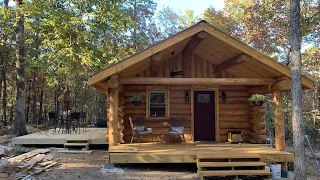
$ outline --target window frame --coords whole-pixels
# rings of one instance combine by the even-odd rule
[[[148,90],[147,93],[147,97],[146,102],[147,100],[146,113],[146,119],[168,119],[169,115],[169,91],[167,90],[162,90],[158,89],[160,90]],[[165,95],[165,117],[154,117],[150,116],[150,107],[151,109],[150,102],[150,94],[152,93],[164,93]]]

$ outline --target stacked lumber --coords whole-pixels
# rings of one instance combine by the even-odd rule
[[[265,107],[263,106],[253,106],[253,105],[249,108],[250,110],[250,131],[251,129],[249,141],[251,143],[265,143],[266,141],[266,124],[264,116],[265,112]]]
[[[46,149],[38,149],[30,152],[19,155],[8,159],[8,162],[12,165],[16,166],[18,169],[18,171],[21,175],[21,173],[25,174],[34,175],[40,174],[40,173],[45,171],[49,171],[49,169],[57,164],[57,162],[53,161],[53,157],[52,154],[49,154],[50,150]],[[20,176],[19,175],[18,179],[22,179],[26,177]]]

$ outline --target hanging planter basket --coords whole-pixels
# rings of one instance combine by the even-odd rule
[[[264,101],[253,101],[252,104],[253,102],[254,106],[262,106],[264,103]]]
[[[135,106],[139,106],[141,103],[141,101],[132,101],[132,104]]]

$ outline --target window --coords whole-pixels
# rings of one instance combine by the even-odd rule
[[[149,92],[149,117],[153,117],[157,118],[162,117],[166,117],[167,111],[166,113],[167,105],[167,100],[166,91],[153,91]]]
[[[210,95],[210,94],[197,94],[197,103],[210,103],[210,98],[211,100]]]

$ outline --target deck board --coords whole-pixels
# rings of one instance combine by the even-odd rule
[[[118,146],[129,147],[137,147],[139,151],[135,152],[109,152],[109,162],[114,163],[196,163],[196,155],[203,154],[203,155],[207,154],[224,155],[231,155],[252,154],[256,154],[260,155],[263,162],[293,162],[293,154],[288,152],[282,151],[277,151],[273,148],[264,145],[254,144],[243,145],[233,144],[217,144],[214,146],[198,146],[195,144],[167,144],[161,143],[157,144],[147,143],[142,143],[141,145],[137,144],[124,144]]]

